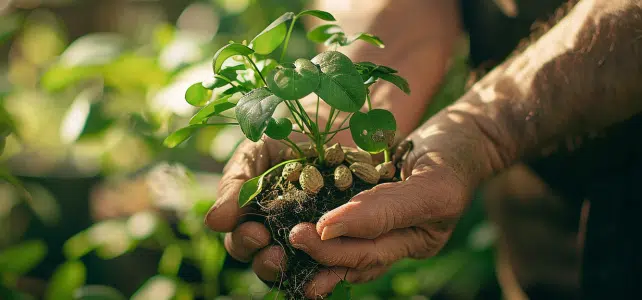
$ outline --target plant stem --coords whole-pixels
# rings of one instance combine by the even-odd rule
[[[246,87],[241,84],[230,79],[222,75],[218,74],[217,74],[214,76],[222,79],[226,81],[231,85],[234,87],[239,87],[243,89],[247,92],[248,90]],[[240,92],[244,94],[246,93]]]
[[[386,148],[384,151],[384,162],[390,162],[390,153],[389,149]]]
[[[267,83],[261,72],[260,72],[258,68],[252,59],[247,58],[247,59],[251,64],[254,69],[259,75],[264,84],[267,86]]]
[[[289,40],[295,24],[297,20],[297,17],[295,16],[290,24],[290,26],[287,33],[282,51],[280,58],[279,63],[282,63],[285,57],[286,52],[289,44]]]
[[[301,104],[298,100],[295,100],[295,102],[299,110],[300,115],[303,119],[304,123],[307,125],[309,130],[314,134],[318,134],[318,129],[317,127],[315,131],[314,129],[316,128],[313,128],[311,119]]]
[[[315,117],[315,123],[318,124],[318,120],[319,110],[320,99],[318,95],[317,96],[316,106]]]
[[[339,126],[341,128],[345,123],[353,114],[354,113],[350,113],[341,123]],[[335,132],[330,138],[326,139],[324,143],[327,143],[333,139],[338,133],[339,132]]]
[[[295,143],[290,139],[286,137],[284,140],[288,143],[289,143],[292,148],[301,156],[299,157],[304,157],[304,153],[303,152],[297,144]]]
[[[368,92],[366,98],[367,99],[368,109],[369,111],[372,110],[372,106],[371,102],[370,95]]]
[[[287,106],[290,111],[291,115],[292,115],[295,122],[300,128],[303,132],[305,129],[304,125],[300,122],[299,118],[301,118],[300,114],[298,112],[292,105],[292,104],[287,101],[285,101],[286,106]]]
[[[317,123],[314,123],[309,116],[299,101],[295,100],[295,102],[309,129],[311,134],[311,138],[315,145],[318,155],[319,164],[323,164],[325,160],[324,155],[324,138],[319,131]]]
[[[333,115],[334,115],[336,110],[334,109],[336,108],[332,107],[331,108],[328,118],[325,128],[325,130],[327,133],[330,129],[332,125]]]
[[[325,134],[332,134],[337,133],[341,131],[349,129],[349,127],[344,127],[336,130],[325,132]]]
[[[340,111],[336,111],[336,112],[332,118],[331,123],[333,125],[340,114],[341,113]]]

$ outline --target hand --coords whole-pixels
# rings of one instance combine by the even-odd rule
[[[476,126],[476,122],[458,119],[454,123],[446,113],[430,122],[411,136],[415,145],[402,170],[403,182],[381,184],[356,196],[346,204],[325,214],[317,224],[303,223],[294,227],[290,234],[290,241],[294,247],[304,251],[326,268],[316,275],[306,288],[306,296],[313,298],[330,293],[338,282],[343,279],[353,283],[368,281],[384,273],[392,263],[404,258],[424,259],[435,255],[448,240],[457,221],[467,205],[473,191],[479,180],[490,172],[487,156],[488,143]]]
[[[283,250],[280,246],[270,246],[271,238],[269,231],[262,223],[251,221],[243,222],[244,216],[253,212],[248,208],[238,208],[238,196],[241,186],[249,179],[259,175],[281,160],[281,152],[285,147],[277,141],[267,138],[255,143],[247,141],[240,145],[224,169],[223,175],[218,188],[218,198],[215,205],[211,208],[206,217],[206,223],[208,227],[217,232],[227,232],[224,241],[225,248],[232,257],[243,262],[248,262],[252,260],[252,268],[257,275],[264,280],[273,281],[284,267]]]

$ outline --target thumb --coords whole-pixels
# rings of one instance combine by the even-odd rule
[[[460,214],[464,207],[466,198],[464,190],[455,178],[433,170],[417,171],[402,182],[381,184],[370,190],[362,192],[354,197],[347,203],[325,214],[317,224],[316,228],[322,240],[326,240],[342,236],[373,239],[393,229],[410,227],[431,222],[435,222],[450,218],[457,218]]]

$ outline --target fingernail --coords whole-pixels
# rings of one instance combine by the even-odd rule
[[[308,251],[309,253],[309,249],[306,245],[302,244],[292,244],[292,248],[293,247],[297,249],[301,250],[307,253]]]
[[[279,271],[281,269],[278,266],[271,261],[267,260],[266,259],[263,263],[269,268],[275,270],[275,271]]]
[[[343,235],[348,232],[347,231],[343,223],[337,223],[325,227],[322,232],[321,239],[322,240],[327,240],[338,237]]]
[[[242,240],[245,247],[255,249],[261,248],[261,244],[256,239],[246,236],[242,238]]]

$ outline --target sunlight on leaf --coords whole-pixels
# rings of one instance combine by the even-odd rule
[[[172,277],[177,276],[180,267],[182,262],[183,256],[182,250],[179,245],[175,244],[171,244],[165,248],[162,255],[159,263],[158,270],[159,274],[160,274]]]
[[[128,233],[125,221],[113,219],[95,223],[88,231],[88,235],[90,242],[96,246],[96,254],[103,259],[111,259],[125,254],[133,244],[133,240]]]
[[[366,90],[362,80],[361,76],[350,59],[342,53],[335,51],[326,51],[313,58],[312,62],[320,66],[321,72],[321,78],[319,86],[315,93],[323,100],[331,106],[339,110],[347,112],[356,112],[362,107],[366,99]]]
[[[224,62],[231,57],[236,55],[247,56],[255,52],[251,49],[244,45],[236,43],[232,43],[225,46],[219,49],[215,54],[213,60],[213,64],[212,62],[214,73],[216,74],[220,72],[222,68]]]
[[[2,250],[0,250],[0,272],[5,272],[17,275],[25,274],[37,266],[45,257],[47,253],[47,246],[43,241],[37,240],[26,241]]]
[[[343,30],[338,25],[332,24],[325,24],[317,27],[308,32],[306,36],[310,41],[317,43],[324,43],[328,40],[334,35],[338,33],[343,33]]]
[[[78,259],[91,251],[95,248],[95,245],[92,243],[87,231],[82,231],[69,238],[63,245],[63,252],[65,256],[68,260],[73,260]]]
[[[84,285],[86,278],[86,269],[83,263],[79,261],[69,261],[64,263],[57,268],[52,276],[47,288],[45,299],[48,300],[69,299],[73,299],[74,292],[79,288]]]
[[[263,178],[268,174],[290,162],[296,162],[305,160],[305,158],[299,158],[301,159],[296,159],[282,162],[274,166],[259,176],[250,179],[243,184],[239,193],[239,199],[238,201],[239,207],[243,207],[247,205],[261,192],[262,188]]]
[[[283,42],[286,36],[287,28],[285,22],[294,18],[294,13],[290,12],[287,12],[281,16],[274,21],[269,25],[250,42],[250,46],[256,53],[260,54],[265,55],[269,54],[279,47]]]
[[[296,16],[298,17],[305,16],[303,15],[308,15],[313,16],[326,21],[336,21],[335,17],[330,13],[325,11],[319,10],[306,10],[301,12]]]
[[[208,102],[210,98],[212,93],[209,89],[205,88],[202,82],[197,82],[199,83],[195,83],[188,88],[185,93],[185,100],[190,104],[194,106],[199,107],[204,105]]]
[[[255,142],[260,139],[268,125],[269,121],[277,107],[283,100],[271,92],[266,88],[258,88],[241,97],[236,106],[236,118],[239,123],[241,129],[248,139]]]
[[[60,129],[60,138],[63,143],[69,144],[75,142],[82,134],[85,129],[91,115],[93,103],[100,97],[102,97],[103,93],[102,86],[93,86],[82,91],[77,95],[64,117]]]
[[[391,144],[388,135],[392,134],[393,136],[396,129],[396,122],[392,113],[386,110],[380,109],[374,109],[366,113],[356,112],[350,119],[349,124],[352,137],[356,144],[362,149],[371,153],[378,153],[388,148]]]
[[[126,40],[123,36],[113,33],[93,33],[79,38],[75,41],[64,51],[60,57],[60,63],[66,67],[77,66],[100,65],[106,64],[114,60],[121,54],[124,49]]]
[[[233,108],[237,105],[228,101],[231,95],[226,95],[218,99],[211,102],[202,108],[190,119],[189,124],[192,125],[201,123],[206,122],[208,118],[212,116],[221,114],[223,112]]]
[[[376,46],[380,48],[385,48],[385,46],[382,40],[378,37],[371,34],[365,33],[360,33],[350,38],[346,43],[346,45],[352,44],[354,42],[358,40],[361,40]]]
[[[134,294],[130,300],[145,300],[149,299],[162,300],[168,300],[173,298],[177,290],[177,283],[173,280],[167,277],[161,275],[157,275],[147,280]]]
[[[310,60],[304,59],[297,59],[294,63],[294,68],[281,67],[277,68],[266,77],[268,88],[277,96],[285,100],[298,100],[313,92],[318,87],[320,80],[319,71],[315,65]]]
[[[137,240],[142,240],[147,238],[153,234],[158,226],[158,220],[157,216],[153,213],[149,211],[143,211],[135,214],[128,219],[126,224],[129,235],[133,238]]]

